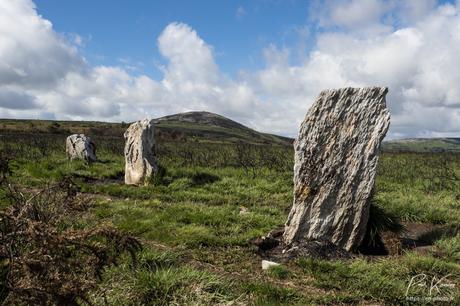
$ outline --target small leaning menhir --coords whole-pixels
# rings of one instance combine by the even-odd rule
[[[125,184],[132,185],[137,185],[148,184],[151,178],[157,171],[157,166],[155,152],[154,120],[145,119],[131,124],[124,134],[125,141],[125,147],[124,151],[125,159]]]
[[[286,223],[283,238],[286,246],[304,240],[327,240],[344,249],[352,251],[358,247],[364,238],[369,217],[370,201],[373,193],[380,146],[389,126],[390,118],[385,99],[388,89],[384,87],[372,87],[368,88],[347,88],[322,91],[310,109],[301,125],[299,134],[294,144],[295,154],[294,179],[294,202]]]

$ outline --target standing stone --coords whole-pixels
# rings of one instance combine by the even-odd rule
[[[359,246],[365,234],[369,216],[370,200],[373,192],[380,145],[389,127],[390,118],[385,99],[388,89],[383,87],[372,87],[368,88],[347,88],[322,91],[310,109],[301,125],[298,137],[294,143],[295,155],[294,178],[294,202],[286,223],[283,239],[287,245],[304,240],[327,240],[348,251],[352,251]]]
[[[88,137],[83,134],[74,134],[67,137],[66,142],[66,152],[67,156],[70,160],[79,159],[85,160],[88,163],[96,161],[96,146],[92,141],[90,137]]]
[[[156,173],[157,169],[155,151],[154,121],[152,120],[145,119],[131,124],[124,134],[125,141],[126,141],[124,150],[125,160],[125,183],[129,185],[134,185],[147,184],[152,176]]]

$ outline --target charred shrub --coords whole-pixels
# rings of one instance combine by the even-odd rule
[[[79,196],[77,187],[67,178],[57,184],[51,185],[33,193],[22,191],[4,182],[2,185],[10,205],[0,213],[0,291],[0,303],[8,305],[70,305],[91,304],[88,298],[90,292],[97,289],[102,273],[108,266],[115,265],[122,254],[128,252],[135,263],[136,254],[141,248],[140,242],[131,236],[127,235],[108,225],[89,228],[78,226],[78,222],[90,205],[89,200]]]
[[[6,152],[0,151],[0,184],[1,184],[7,180],[8,176],[9,176],[12,174],[12,170],[10,166],[10,159],[7,154],[4,153]]]

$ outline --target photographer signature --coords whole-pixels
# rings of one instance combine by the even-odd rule
[[[426,300],[429,299],[438,299],[447,300],[452,299],[449,295],[456,285],[447,279],[452,275],[449,274],[440,278],[434,276],[430,279],[428,275],[423,273],[414,276],[411,278],[408,286],[405,295],[407,299],[415,300],[420,300],[420,298],[413,297],[409,296],[411,288],[423,288],[427,290],[428,296],[422,298]]]

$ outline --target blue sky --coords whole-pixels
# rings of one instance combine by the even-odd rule
[[[0,0],[0,118],[20,118],[72,120],[129,121],[187,111],[211,111],[231,118],[258,130],[294,137],[301,121],[321,90],[341,87],[388,86],[387,103],[392,116],[388,138],[460,136],[460,56],[460,5],[458,1],[416,0],[359,0],[289,1],[264,0],[244,1],[178,1]]]
[[[262,51],[269,43],[279,46],[301,46],[306,47],[314,42],[310,35],[306,36],[305,32],[309,33],[308,14],[309,6],[308,1],[279,1],[261,0],[252,2],[238,1],[175,1],[157,1],[139,0],[135,1],[83,0],[78,1],[36,0],[38,13],[51,20],[56,31],[70,34],[77,34],[84,40],[85,46],[81,51],[92,64],[119,65],[121,59],[143,64],[142,71],[156,78],[162,76],[155,68],[155,62],[164,62],[156,46],[156,39],[170,22],[181,22],[187,24],[197,31],[202,39],[214,47],[217,62],[223,72],[233,75],[240,69],[259,69],[263,66]],[[299,60],[294,57],[292,61]]]

